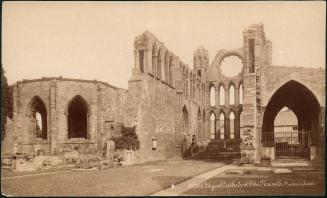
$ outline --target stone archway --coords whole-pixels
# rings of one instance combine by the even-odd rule
[[[302,144],[298,146],[293,148],[289,147],[289,143],[286,142],[283,148],[288,149],[299,149],[299,156],[309,159],[313,153],[310,151],[314,150],[318,143],[317,139],[320,132],[320,116],[321,112],[319,103],[317,99],[313,93],[306,87],[297,81],[291,80],[286,83],[279,88],[273,95],[270,99],[265,109],[263,117],[262,128],[262,136],[261,136],[263,147],[270,147],[276,149],[276,144],[274,136],[274,122],[275,118],[278,113],[283,107],[287,107],[294,112],[298,120],[298,128],[299,132],[303,133],[303,136],[307,136],[307,140],[305,140]]]

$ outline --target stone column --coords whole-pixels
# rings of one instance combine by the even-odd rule
[[[216,84],[215,86],[215,107],[216,105],[217,109],[220,104],[220,97],[219,99],[220,95],[219,87],[217,88]]]
[[[58,134],[57,127],[57,112],[56,107],[57,103],[56,99],[57,89],[57,85],[56,80],[54,80],[51,82],[50,89],[50,98],[49,117],[49,130],[50,128],[48,135],[48,142],[50,145],[50,152],[53,153],[54,153],[54,151],[57,146],[57,138]]]
[[[104,129],[103,112],[103,105],[102,100],[103,102],[102,95],[102,89],[100,85],[101,84],[97,84],[97,149],[100,150],[104,148],[105,142],[101,141],[103,140],[104,133]]]
[[[22,126],[21,112],[20,107],[21,109],[20,102],[20,96],[19,87],[17,83],[13,88],[13,126],[14,140],[15,140],[14,144],[14,153],[18,152],[22,152],[22,148],[21,144],[23,143],[22,130],[21,132]],[[15,141],[16,136],[17,138]]]
[[[238,106],[239,104],[239,88],[235,88],[234,95],[235,101],[235,105]]]

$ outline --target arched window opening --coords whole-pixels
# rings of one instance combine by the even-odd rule
[[[241,84],[239,88],[239,104],[243,104],[244,94],[243,85]]]
[[[220,97],[218,98],[220,99],[219,102],[220,105],[225,105],[225,91],[223,86],[221,85],[219,89],[219,93]]]
[[[215,106],[215,90],[214,86],[211,86],[210,91],[210,106]]]
[[[173,85],[173,62],[172,64],[173,60],[171,55],[170,57],[169,62],[169,84]]]
[[[155,75],[156,75],[157,60],[157,53],[155,45],[153,45],[152,52],[152,74]]]
[[[68,138],[83,138],[87,139],[88,129],[88,110],[87,105],[81,97],[77,96],[71,101],[69,105],[68,112]]]
[[[219,123],[220,135],[220,139],[225,139],[225,117],[223,113],[222,112],[219,118]]]
[[[242,60],[237,56],[235,56],[231,55],[233,56],[228,56],[223,59],[221,63],[221,70],[224,75],[228,77],[233,77],[238,75],[242,70],[243,65]]]
[[[234,139],[235,137],[235,116],[233,112],[231,112],[229,117],[230,121],[230,139]]]
[[[215,139],[215,135],[216,123],[215,124],[216,120],[216,117],[214,113],[212,112],[210,116],[210,135],[211,139]]]
[[[161,73],[162,61],[162,53],[160,48],[158,53],[157,60],[157,77],[161,78],[162,77]]]
[[[234,85],[231,85],[229,89],[229,103],[230,105],[234,105],[235,103],[235,90]]]
[[[38,139],[47,139],[47,114],[45,105],[41,99],[37,96],[32,99],[32,101],[30,110],[31,114],[30,113],[32,121],[33,124],[31,125],[30,132],[35,135],[32,135]]]

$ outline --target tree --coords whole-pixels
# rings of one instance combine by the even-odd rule
[[[1,140],[3,140],[5,133],[7,117],[12,118],[13,116],[13,103],[12,88],[13,87],[8,85],[7,78],[5,77],[3,68],[1,66]]]
[[[138,137],[135,131],[136,127],[125,127],[123,124],[121,131],[121,136],[118,137],[113,139],[115,143],[115,148],[118,149],[122,149],[137,150],[139,149],[140,143],[138,139]]]

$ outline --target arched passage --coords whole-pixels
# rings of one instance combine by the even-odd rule
[[[29,111],[28,115],[30,119],[29,126],[29,131],[32,135],[32,136],[37,138],[38,139],[47,139],[47,113],[45,104],[39,96],[36,96],[32,98],[32,99],[29,106]]]
[[[68,138],[83,138],[87,139],[88,135],[88,117],[89,113],[88,106],[85,100],[80,96],[75,96],[68,105]]]
[[[296,116],[298,120],[298,131],[308,137],[307,142],[304,142],[299,155],[303,156],[308,157],[309,145],[314,146],[317,144],[317,140],[319,129],[320,106],[316,98],[312,92],[306,87],[297,81],[291,80],[286,83],[279,88],[273,95],[268,103],[264,113],[262,127],[262,142],[264,147],[276,147],[276,142],[274,138],[274,122],[275,118],[278,113],[283,107],[287,107],[293,111]],[[290,148],[289,146],[284,148]]]
[[[225,117],[224,113],[221,113],[219,119],[219,136],[221,140],[225,139]]]

